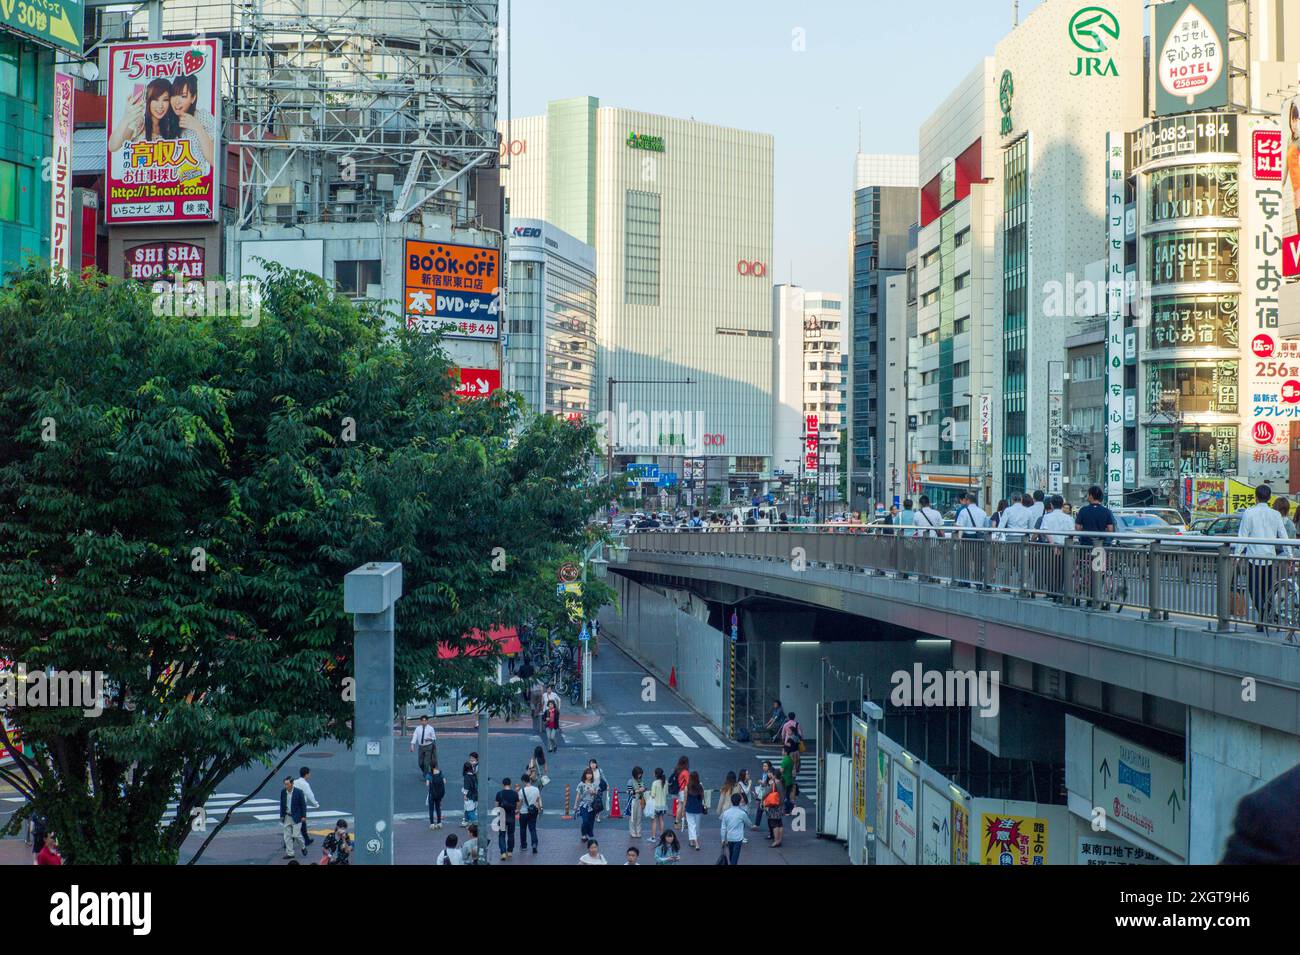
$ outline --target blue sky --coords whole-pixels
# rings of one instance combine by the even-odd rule
[[[770,133],[775,137],[773,280],[839,293],[846,293],[853,157],[857,147],[858,109],[862,111],[862,149],[867,152],[915,152],[920,123],[1011,27],[1012,0],[750,0],[513,0],[513,112],[517,117],[542,113],[549,100],[582,95],[597,95],[602,103]],[[792,48],[795,29],[802,29],[806,50],[797,52]],[[1020,0],[1022,20],[1041,0]]]

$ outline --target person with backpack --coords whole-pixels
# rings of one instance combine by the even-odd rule
[[[442,812],[441,805],[446,793],[446,782],[445,777],[435,760],[431,765],[426,773],[426,781],[429,821],[429,829],[433,830],[442,828]]]
[[[763,808],[766,815],[769,833],[767,837],[772,847],[780,847],[783,835],[783,821],[785,796],[780,781],[775,773],[769,772],[767,778],[766,793],[763,800]]]
[[[541,791],[534,778],[526,773],[522,780],[520,825],[520,841],[521,851],[527,851],[529,847],[529,839],[530,833],[532,838],[532,854],[538,853],[537,821],[542,812],[542,804]]]
[[[464,804],[464,814],[461,825],[466,826],[477,821],[478,781],[476,768],[468,761],[463,764],[462,775],[463,775],[462,792]]]
[[[501,860],[512,858],[515,844],[516,815],[520,802],[520,795],[512,785],[509,776],[502,779],[502,787],[495,797],[496,806],[502,810],[503,829],[498,832],[499,853]]]
[[[669,795],[675,799],[674,820],[676,828],[680,830],[685,824],[685,790],[689,782],[689,759],[683,754],[678,760],[673,772],[668,781],[668,787]]]
[[[793,757],[795,772],[799,770],[800,755],[803,750],[803,738],[801,728],[795,713],[790,711],[781,733],[783,748],[784,753]]]
[[[687,526],[691,529],[700,529],[704,526],[698,510],[694,510]]]
[[[968,587],[972,581],[981,589],[988,589],[984,583],[984,571],[988,535],[976,533],[977,529],[990,527],[990,520],[988,516],[977,503],[978,495],[972,491],[964,491],[958,495],[958,509],[955,524],[958,528],[970,528],[959,535],[969,548],[966,563],[968,580],[960,582],[959,586]]]
[[[335,829],[325,839],[323,845],[323,863],[329,865],[349,865],[352,852],[352,844],[349,837],[347,820],[339,819],[336,823]]]
[[[596,761],[593,757],[588,763],[593,775],[593,781],[596,787],[597,795],[594,804],[596,815],[595,822],[601,822],[603,814],[606,810],[607,793],[609,788],[608,782],[604,777]]]
[[[647,810],[651,815],[651,833],[647,841],[653,843],[657,841],[657,837],[662,835],[665,829],[665,819],[668,809],[669,790],[668,783],[663,768],[656,768],[653,773],[654,779],[650,786],[647,806]]]
[[[462,850],[458,847],[459,839],[458,835],[453,832],[446,837],[444,849],[439,853],[434,864],[443,865],[461,865],[465,864]]]
[[[918,498],[919,508],[916,512],[915,525],[919,528],[918,535],[928,537],[939,537],[944,536],[942,530],[944,523],[942,515],[932,507],[928,496],[923,494]]]
[[[547,764],[544,747],[537,746],[525,767],[522,776],[530,777],[535,785],[543,789],[550,780],[546,773]]]

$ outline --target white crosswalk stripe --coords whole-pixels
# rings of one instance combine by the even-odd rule
[[[604,745],[604,742],[602,738],[599,734],[592,731],[583,731],[584,736],[590,745]]]
[[[275,798],[259,797],[251,798],[232,809],[246,794],[235,792],[214,793],[203,806],[209,824],[215,824],[230,811],[233,823],[246,816],[258,821],[279,821],[279,806],[278,793]],[[330,817],[337,818],[351,816],[351,812],[326,808],[308,809],[307,818],[314,819]],[[160,822],[167,824],[175,818],[178,802],[171,801]]]
[[[652,746],[667,746],[668,744],[659,738],[659,737],[648,724],[636,724],[636,730],[649,741]]]
[[[609,730],[619,746],[634,746],[637,744],[629,733],[621,727],[610,725]]]
[[[691,727],[695,732],[705,740],[712,748],[719,749],[726,749],[730,748],[706,727],[697,725]]]
[[[664,729],[679,743],[683,746],[689,748],[699,748],[698,744],[693,741],[691,737],[678,727],[671,725],[664,725]]]

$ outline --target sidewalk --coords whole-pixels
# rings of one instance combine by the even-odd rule
[[[834,840],[816,838],[808,832],[792,832],[788,816],[784,844],[778,849],[771,848],[762,831],[750,831],[741,856],[740,865],[848,865],[846,849]],[[228,827],[215,838],[200,860],[200,865],[286,865],[279,825]],[[559,865],[576,864],[585,848],[579,838],[579,822],[562,822],[556,814],[539,827],[540,852],[517,852],[510,860],[500,861],[495,833],[489,854],[490,863],[509,866]],[[432,865],[450,833],[456,833],[463,843],[466,833],[457,814],[444,814],[444,829],[431,832],[425,820],[401,820],[394,822],[395,862],[400,865]],[[652,865],[654,846],[646,841],[648,826],[643,828],[643,838],[634,842],[628,835],[627,819],[613,819],[597,824],[594,833],[609,864],[622,864],[627,846],[635,844],[641,851],[642,861]],[[679,865],[714,865],[720,852],[718,822],[711,816],[701,825],[701,849],[697,851],[686,845],[684,830],[678,834],[683,848]],[[32,865],[32,854],[21,838],[0,839],[0,866]],[[321,844],[328,828],[311,829],[316,839],[305,857],[299,856],[300,864],[319,862]],[[199,848],[207,835],[193,832],[181,850],[180,861],[185,864]]]

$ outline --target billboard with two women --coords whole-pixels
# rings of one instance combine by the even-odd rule
[[[104,220],[110,224],[205,222],[217,219],[221,122],[219,84],[220,40],[196,39],[191,41],[121,44],[109,46],[107,149],[107,204]]]

